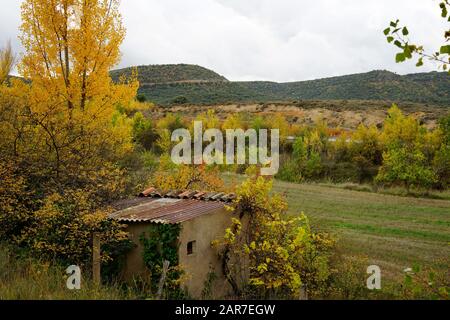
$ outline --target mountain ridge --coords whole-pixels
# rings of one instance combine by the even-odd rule
[[[231,81],[211,70],[197,65],[180,64],[176,65],[160,65],[138,66],[138,78],[140,82],[139,93],[145,95],[147,99],[163,106],[182,102],[194,104],[250,103],[254,102],[263,103],[279,101],[316,100],[379,100],[399,102],[410,102],[450,106],[450,76],[444,72],[415,73],[404,75],[400,75],[387,70],[374,70],[369,72],[309,80],[286,82],[256,81]],[[129,75],[134,67],[111,71],[112,78],[116,80],[122,75]]]

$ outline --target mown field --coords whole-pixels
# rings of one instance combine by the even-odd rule
[[[338,237],[340,246],[346,255],[363,255],[368,257],[370,263],[380,266],[385,277],[393,279],[403,277],[403,270],[417,263],[423,266],[435,265],[443,271],[448,270],[448,259],[450,255],[450,201],[420,198],[405,197],[349,190],[333,186],[327,186],[315,184],[296,184],[279,181],[274,182],[274,191],[285,194],[289,204],[289,213],[296,214],[303,212],[309,217],[314,227],[334,234]]]

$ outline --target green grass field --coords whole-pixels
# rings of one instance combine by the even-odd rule
[[[346,255],[364,255],[368,257],[370,263],[379,265],[384,275],[389,278],[403,278],[402,270],[417,263],[423,266],[435,265],[443,271],[449,270],[448,259],[450,255],[450,201],[420,198],[415,198],[348,190],[334,186],[327,186],[315,184],[297,184],[275,181],[274,186],[274,191],[284,194],[287,198],[289,205],[289,214],[296,214],[303,212],[309,217],[314,228],[330,232],[338,237],[339,243]]]

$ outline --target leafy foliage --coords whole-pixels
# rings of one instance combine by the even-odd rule
[[[383,128],[383,132],[381,138],[386,148],[383,154],[383,163],[376,179],[378,181],[392,183],[398,182],[403,183],[408,191],[411,185],[420,186],[428,188],[436,181],[436,177],[425,154],[425,150],[426,132],[412,116],[405,117],[395,104],[389,111]]]
[[[0,49],[0,85],[4,83],[7,80],[10,73],[13,67],[15,58],[12,51],[10,42],[8,43],[6,47],[2,49]]]
[[[407,60],[413,59],[413,55],[419,57],[415,66],[419,67],[423,66],[425,59],[439,63],[443,70],[447,70],[450,72],[449,68],[450,60],[450,45],[447,44],[450,39],[450,30],[443,31],[445,44],[439,47],[439,49],[434,51],[433,53],[427,52],[423,46],[411,43],[409,37],[409,29],[405,26],[401,26],[398,19],[395,21],[391,21],[389,27],[383,31],[388,43],[392,43],[401,50],[395,57],[397,63],[403,62]],[[442,0],[439,4],[441,12],[441,18],[445,19],[448,22],[450,22],[450,14],[449,16],[450,2],[447,0]]]
[[[237,294],[249,297],[278,298],[298,298],[303,294],[311,294],[325,283],[330,274],[328,263],[329,259],[329,254],[334,242],[326,234],[314,233],[311,229],[307,218],[302,214],[295,218],[289,218],[285,215],[287,208],[287,202],[279,195],[270,195],[272,183],[261,177],[247,179],[237,189],[237,198],[229,210],[239,210],[239,218],[234,218],[231,226],[226,229],[223,241],[219,241],[216,245],[221,245],[224,264],[224,270],[228,280]],[[244,286],[240,283],[244,279]]]
[[[105,266],[126,250],[129,244],[128,237],[120,225],[107,219],[108,211],[103,206],[124,193],[125,171],[117,163],[129,152],[133,150],[131,121],[124,112],[118,111],[119,106],[127,106],[135,98],[138,84],[134,76],[130,79],[122,78],[118,84],[113,83],[107,71],[119,61],[120,53],[119,48],[125,33],[118,10],[119,1],[72,1],[60,0],[55,3],[41,0],[27,0],[22,3],[22,15],[21,38],[25,51],[18,67],[19,71],[28,81],[13,79],[0,85],[0,150],[2,155],[0,161],[0,173],[2,177],[0,219],[0,239],[28,248],[44,259],[83,265],[89,264],[92,234],[99,233],[103,244],[102,260]],[[2,63],[9,59],[10,54],[1,54]]]
[[[28,227],[21,233],[19,244],[26,245],[36,254],[48,261],[62,261],[66,263],[80,265],[89,265],[92,257],[92,238],[94,233],[98,233],[101,237],[102,248],[101,253],[102,264],[106,265],[125,253],[132,246],[127,233],[123,230],[124,226],[119,224],[113,220],[107,219],[108,211],[98,209],[92,205],[91,195],[85,190],[68,192],[63,196],[56,194],[46,198],[41,208],[34,212]]]
[[[450,300],[450,284],[448,274],[436,272],[433,268],[424,268],[417,264],[416,264],[409,270],[405,271],[404,281],[399,291],[399,296],[403,299],[416,299]]]
[[[169,268],[165,284],[166,288],[166,299],[178,299],[183,297],[183,293],[180,288],[180,278],[182,275],[182,271],[178,264],[178,238],[181,230],[181,226],[177,224],[173,225],[169,224],[155,224],[150,227],[147,233],[141,235],[140,240],[144,247],[143,254],[143,259],[145,264],[150,272],[152,293],[155,293],[157,289],[161,275],[164,261],[169,261]]]

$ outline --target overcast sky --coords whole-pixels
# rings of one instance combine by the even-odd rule
[[[387,69],[401,74],[432,70],[437,67],[429,64],[419,69],[415,68],[414,63],[396,64],[394,60],[396,49],[388,45],[382,32],[387,26],[390,20],[398,17],[408,26],[414,39],[427,47],[435,49],[441,44],[445,21],[441,19],[437,0],[200,0],[122,0],[121,10],[127,30],[127,37],[122,47],[123,57],[120,67],[135,65],[184,63],[197,64],[214,70],[231,80],[259,80],[288,81],[303,80],[370,71],[376,69]],[[20,21],[20,0],[3,0],[0,12],[0,46],[10,38],[17,53],[22,50],[17,38]]]

